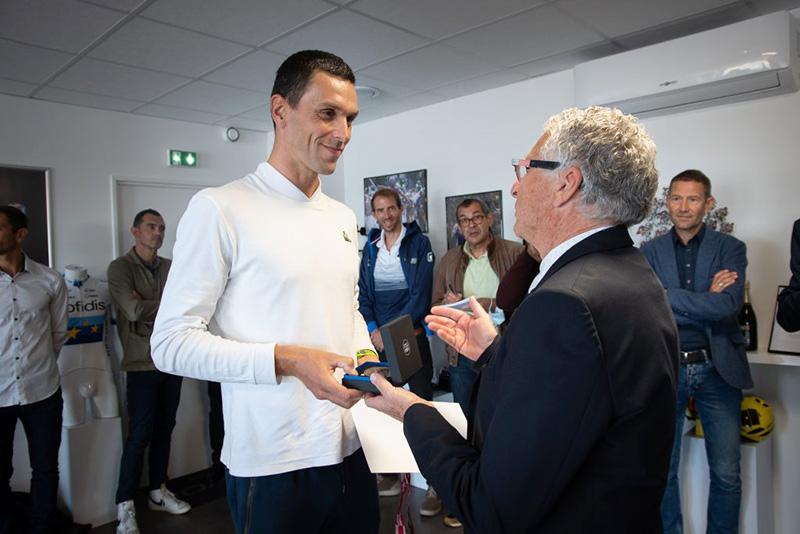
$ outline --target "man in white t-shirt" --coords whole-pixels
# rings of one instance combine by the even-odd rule
[[[342,386],[339,377],[343,371],[354,372],[356,351],[368,349],[377,361],[364,320],[358,310],[358,254],[356,217],[352,210],[323,194],[319,174],[331,174],[351,135],[352,123],[358,113],[354,74],[348,65],[335,55],[319,51],[301,51],[289,57],[278,70],[270,102],[276,137],[271,155],[254,173],[218,188],[203,190],[192,199],[179,225],[171,271],[152,336],[153,359],[162,371],[221,383],[225,428],[222,461],[225,465],[229,504],[236,532],[377,532],[379,521],[376,483],[367,466],[349,410],[364,394]]]

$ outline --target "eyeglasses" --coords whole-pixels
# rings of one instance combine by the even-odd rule
[[[561,164],[560,162],[543,160],[527,159],[512,159],[512,165],[515,169],[517,179],[521,181],[524,176],[529,172],[531,168],[539,168],[549,170],[553,170],[559,167]]]
[[[459,226],[464,227],[468,227],[473,222],[476,226],[482,224],[486,216],[482,214],[477,214],[470,218],[466,217],[462,217],[458,218],[458,222]]]

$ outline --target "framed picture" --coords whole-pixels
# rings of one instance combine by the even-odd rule
[[[51,234],[49,171],[45,169],[9,166],[0,166],[0,205],[13,205],[25,213],[28,219],[29,233],[23,245],[25,254],[36,262],[53,267]]]
[[[777,322],[777,309],[778,311],[777,294],[771,334],[768,349],[769,353],[783,353],[787,354],[800,355],[800,332],[790,333],[784,330]],[[778,286],[778,295],[787,286]]]
[[[463,201],[470,198],[482,201],[493,215],[494,219],[491,229],[494,236],[501,238],[503,237],[503,223],[502,190],[461,195],[445,197],[446,219],[446,230],[448,250],[456,246],[460,246],[464,243],[464,239],[457,221],[456,212],[459,204]]]
[[[427,169],[419,170],[366,178],[364,180],[364,191],[365,223],[367,234],[374,228],[379,226],[372,215],[371,200],[375,192],[382,188],[394,189],[399,195],[403,206],[403,222],[416,221],[423,233],[428,233]]]

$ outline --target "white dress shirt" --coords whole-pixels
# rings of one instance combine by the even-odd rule
[[[539,274],[535,277],[529,288],[528,293],[534,290],[550,269],[563,254],[580,242],[594,234],[611,227],[610,225],[606,225],[591,229],[583,233],[577,235],[561,243],[552,249],[541,261]]]
[[[31,404],[48,398],[58,390],[60,381],[56,359],[67,337],[67,288],[60,273],[25,257],[23,269],[13,277],[0,270],[0,373],[0,407]]]

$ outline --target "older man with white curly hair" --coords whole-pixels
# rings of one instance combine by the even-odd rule
[[[501,339],[484,309],[472,298],[471,313],[435,306],[428,324],[443,340],[473,361],[478,378],[472,395],[473,411],[466,440],[427,402],[373,374],[381,395],[367,398],[367,404],[404,422],[404,431],[423,475],[439,492],[445,505],[463,522],[467,532],[661,533],[659,506],[665,485],[676,415],[677,331],[661,284],[630,238],[626,226],[639,222],[652,207],[657,186],[656,146],[636,118],[608,108],[566,109],[545,123],[544,133],[524,159],[512,161],[517,175],[511,191],[516,200],[515,233],[542,254],[541,270]]]

